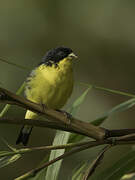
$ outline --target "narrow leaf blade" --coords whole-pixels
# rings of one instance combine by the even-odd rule
[[[84,92],[80,97],[76,99],[69,110],[69,114],[70,112],[74,117],[76,115],[77,111],[78,111],[80,106],[83,102],[87,94],[92,87],[93,86],[89,87],[88,90],[87,88],[85,92],[84,90]]]
[[[28,67],[14,63],[9,61],[4,58],[0,57],[0,61],[1,61],[8,64],[16,67],[24,70],[30,70]]]
[[[88,179],[94,172],[97,167],[101,162],[103,158],[105,153],[111,146],[109,145],[107,145],[98,155],[94,160],[93,162],[88,165],[88,167],[83,174],[84,174],[82,180],[88,180]]]
[[[83,176],[83,173],[87,167],[89,162],[86,162],[82,163],[79,167],[75,169],[76,170],[72,172],[74,173],[71,174],[71,177],[69,177],[69,180],[82,180]]]
[[[50,179],[53,180],[57,180],[58,178],[58,176],[62,162],[62,160],[52,165],[47,168],[46,176],[46,180]],[[53,145],[64,144],[66,144],[68,142],[70,135],[70,133],[68,132],[57,131],[56,135],[54,139]],[[69,111],[71,113],[69,114],[75,115],[80,106],[83,102],[88,92],[91,88],[89,87],[78,99],[74,102]],[[50,159],[48,160],[51,160],[63,154],[66,151],[64,149],[60,150],[52,151],[50,155]]]
[[[135,151],[130,151],[119,160],[110,167],[108,168],[104,171],[97,175],[94,179],[95,180],[100,177],[101,179],[108,180],[119,180],[122,176],[130,171],[135,168]]]
[[[18,160],[21,156],[20,154],[16,154],[16,155],[4,157],[0,158],[0,168],[4,167]]]
[[[108,117],[116,113],[122,112],[129,109],[135,105],[135,98],[133,98],[117,105],[107,112],[102,116],[91,122],[91,123],[95,125],[99,125],[103,123]]]
[[[11,145],[7,144],[8,146],[12,151],[0,151],[0,168],[4,167],[18,160],[21,156],[20,154],[11,155],[9,156],[10,155],[6,156],[9,152],[9,154],[13,152],[14,152],[18,151],[13,147]]]

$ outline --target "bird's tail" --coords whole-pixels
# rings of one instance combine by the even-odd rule
[[[21,129],[18,137],[16,143],[17,144],[22,143],[25,147],[27,145],[29,138],[30,135],[33,127],[28,125],[26,125],[21,128]],[[25,119],[33,119],[38,116],[37,115],[37,114],[29,110],[27,110],[25,117]]]
[[[29,138],[30,135],[33,127],[31,126],[23,126],[20,131],[19,135],[16,141],[16,144],[20,144],[21,142],[25,147],[27,145]]]

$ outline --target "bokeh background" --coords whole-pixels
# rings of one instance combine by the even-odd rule
[[[72,48],[79,58],[75,65],[75,88],[67,107],[69,107],[76,98],[83,93],[87,87],[79,83],[81,82],[93,84],[100,86],[127,92],[134,94],[135,88],[135,5],[135,1],[117,0],[87,0],[83,1],[79,0],[70,0],[66,1],[60,0],[55,1],[53,0],[38,0],[20,1],[0,0],[0,57],[4,58],[9,61],[28,67],[30,70],[38,64],[45,53],[50,48],[62,45]],[[128,99],[127,97],[107,93],[102,91],[91,90],[76,116],[85,121],[92,120],[102,115],[116,105]],[[45,156],[46,152],[32,153],[23,156],[23,158],[8,166],[0,169],[0,178],[6,180],[13,179],[18,176],[37,166]],[[19,88],[29,73],[29,70],[23,70],[13,66],[4,63],[0,61],[0,85],[14,92]],[[65,159],[59,179],[67,180],[72,171],[78,164],[87,159],[92,160],[97,154],[97,149],[90,150],[77,154],[72,157]],[[135,109],[134,107],[128,111],[116,114],[109,118],[102,126],[113,129],[120,128],[129,128],[135,126],[134,119]],[[42,128],[35,128],[30,139],[29,146],[51,145],[55,132],[54,130]],[[7,142],[17,148],[22,147],[15,145],[16,138],[20,128],[19,126],[8,125],[0,124],[0,137],[4,138]],[[131,148],[124,146],[115,148],[108,152],[101,167],[98,171],[110,165]],[[24,117],[25,111],[17,107],[12,107],[5,116],[10,117]],[[6,145],[0,139],[0,150],[7,150]],[[1,110],[4,106],[0,105]]]

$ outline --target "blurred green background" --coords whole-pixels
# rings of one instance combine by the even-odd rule
[[[132,93],[134,93],[135,87],[134,79],[135,75],[135,1],[117,0],[87,0],[83,1],[79,0],[70,0],[66,1],[60,0],[55,1],[53,0],[38,0],[20,1],[0,0],[0,56],[10,61],[27,67],[31,69],[37,65],[47,50],[54,47],[63,45],[72,48],[79,58],[75,65],[75,86],[73,94],[67,106],[68,107],[87,87],[79,84],[79,82],[84,82]],[[102,91],[92,90],[89,93],[85,101],[81,106],[79,113],[76,116],[83,120],[93,120],[116,105],[128,99],[119,95],[113,95]],[[37,166],[46,154],[45,152],[39,153],[31,153],[26,155],[22,158],[9,166],[0,169],[0,178],[6,180],[13,179],[18,176]],[[0,62],[0,85],[14,92],[18,89],[26,78],[30,71],[20,69],[10,65]],[[73,169],[78,164],[84,160],[93,159],[98,152],[94,149],[94,151],[88,150],[65,160],[63,166],[59,179],[67,180]],[[135,110],[133,107],[131,110],[115,115],[107,120],[102,126],[109,128],[129,128],[135,126],[134,120]],[[30,138],[29,146],[35,146],[48,145],[52,143],[53,138],[55,131],[43,128],[35,128]],[[19,126],[6,125],[0,124],[0,136],[7,140],[8,143],[18,148],[22,146],[15,146],[16,138],[20,128]],[[102,168],[110,165],[130,148],[124,146],[115,148],[108,152],[105,158]],[[24,117],[25,111],[17,107],[12,107],[6,116],[19,117]],[[0,149],[4,150],[8,147],[0,140]],[[1,110],[4,105],[0,105]]]

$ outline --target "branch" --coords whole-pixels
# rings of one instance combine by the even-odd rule
[[[38,127],[44,127],[54,129],[70,132],[72,133],[76,133],[87,136],[85,133],[81,132],[79,132],[71,127],[68,126],[63,123],[58,122],[54,121],[52,121],[45,119],[24,119],[17,117],[19,118],[6,118],[2,117],[2,119],[0,116],[0,124],[8,124],[25,125],[30,125]],[[135,129],[122,129],[118,130],[107,130],[108,134],[107,137],[108,139],[112,137],[119,137],[119,140],[124,137],[128,137],[130,135],[134,136],[132,135],[135,133]],[[135,140],[135,137],[132,137],[132,140]],[[130,137],[131,139],[131,136]]]
[[[106,135],[106,131],[103,129],[99,127],[93,125],[89,123],[81,121],[72,117],[71,119],[70,119],[62,113],[57,111],[43,106],[32,102],[11,92],[5,89],[1,88],[0,89],[0,102],[14,105],[17,105],[26,109],[28,109],[37,113],[45,117],[51,121],[59,122],[60,123],[67,126],[77,133],[86,135],[95,139],[98,140],[104,139]]]
[[[131,144],[135,144],[135,133],[133,134],[127,135],[115,138],[113,138],[97,141],[89,141],[91,140],[87,141],[74,143],[69,143],[64,145],[63,143],[63,145],[47,146],[36,147],[28,148],[30,147],[18,149],[15,151],[4,152],[0,154],[0,158],[2,157],[9,156],[17,154],[21,154],[37,151],[42,150],[51,151],[49,150],[65,149],[76,147],[83,146],[83,145],[87,145],[91,146],[89,148],[95,147],[96,146],[108,144],[111,145],[122,145]]]
[[[106,144],[117,145],[131,144],[135,144],[135,129],[112,130],[107,130],[103,128],[95,126],[89,123],[85,122],[79,120],[74,118],[75,117],[70,118],[66,116],[61,112],[45,107],[42,105],[34,103],[9,91],[5,89],[1,88],[0,89],[0,103],[4,103],[9,104],[16,105],[32,111],[35,112],[43,117],[45,117],[45,119],[33,119],[35,120],[30,119],[10,118],[0,118],[0,123],[20,124],[37,126],[41,127],[45,127],[67,131],[76,133],[91,137],[97,140],[98,141],[93,141],[82,144],[80,147],[77,147],[52,160],[48,162],[47,162],[40,167],[32,170],[29,172],[18,178],[15,180],[20,180],[25,178],[27,177],[31,177],[33,176],[42,169],[45,168],[59,160],[67,157],[73,154],[95,146]],[[51,150],[57,147],[48,147],[51,148],[47,150]],[[24,153],[25,150],[24,148],[23,151],[20,153]],[[28,151],[32,151],[27,149],[27,153]]]
[[[6,103],[20,106],[26,109],[29,109],[45,117],[44,120],[39,119],[35,120],[27,120],[19,118],[0,118],[0,123],[20,124],[37,126],[41,127],[45,127],[62,130],[76,133],[90,137],[91,137],[97,140],[101,140],[106,138],[113,137],[121,136],[133,133],[135,133],[135,129],[127,129],[113,130],[109,130],[95,126],[89,123],[81,121],[72,117],[71,119],[70,119],[62,113],[54,110],[53,109],[45,108],[41,105],[34,103],[28,100],[13,93],[2,88],[0,88],[0,103]]]
[[[45,119],[29,119],[13,118],[2,118],[4,117],[0,118],[0,123],[3,124],[9,124],[24,125],[29,125],[38,127],[42,127],[54,129],[65,131],[73,133],[76,133],[87,136],[86,134],[80,131],[81,132],[79,132],[73,128],[68,126],[63,123],[54,121],[52,121]]]

